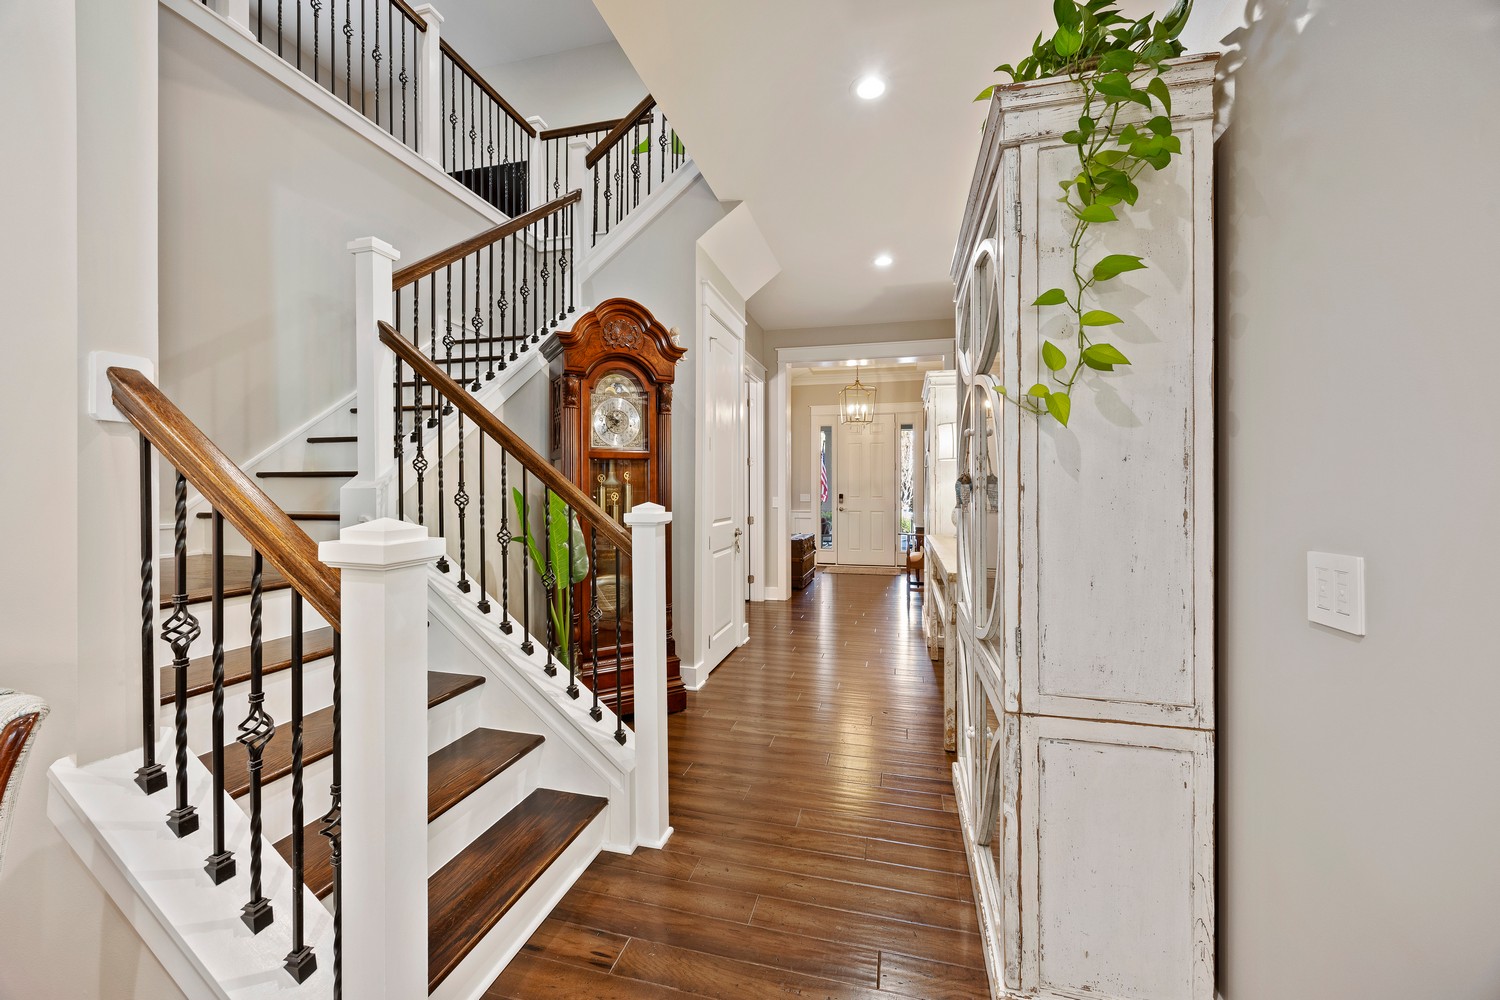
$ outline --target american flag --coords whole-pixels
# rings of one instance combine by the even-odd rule
[[[828,476],[826,464],[826,449],[820,449],[820,502],[826,503],[829,498],[829,489]]]

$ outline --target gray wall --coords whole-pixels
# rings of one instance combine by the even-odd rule
[[[672,464],[673,500],[673,625],[680,657],[691,663],[695,620],[692,604],[698,592],[693,539],[695,535],[695,436],[698,414],[695,399],[699,253],[695,242],[727,213],[705,181],[699,179],[584,285],[584,302],[597,302],[620,295],[642,302],[664,326],[677,329],[689,353],[678,363],[673,405]]]
[[[178,404],[236,461],[249,459],[354,390],[353,262],[344,245],[357,237],[376,236],[396,246],[406,264],[482,230],[494,222],[250,65],[230,56],[214,41],[166,10],[161,14],[161,383]]]
[[[1431,7],[1395,0],[1264,0],[1258,21],[1230,36],[1233,97],[1229,128],[1217,145],[1219,463],[1219,927],[1220,991],[1227,1000],[1491,1000],[1500,995],[1499,747],[1495,717],[1500,678],[1492,634],[1495,587],[1483,574],[1500,562],[1500,449],[1486,349],[1497,327],[1487,297],[1494,284],[1500,197],[1487,172],[1500,157],[1499,8],[1490,0],[1456,0]],[[1369,635],[1358,640],[1306,622],[1304,560],[1309,549],[1365,556]],[[1194,21],[1203,28],[1244,13],[1245,3],[1200,4]]]

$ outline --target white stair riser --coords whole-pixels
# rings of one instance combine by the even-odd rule
[[[433,753],[481,726],[495,727],[484,707],[485,690],[492,685],[483,684],[428,710],[428,754]]]
[[[542,756],[539,748],[472,793],[429,825],[428,838],[428,872],[430,876],[455,857],[477,837],[500,820],[539,786],[542,769]]]
[[[290,635],[291,589],[284,588],[263,593],[262,605],[262,640],[266,642]],[[250,597],[246,595],[227,599],[224,603],[225,632],[224,649],[229,650],[246,647],[250,644]],[[212,602],[203,602],[189,606],[189,610],[198,619],[202,635],[190,646],[189,659],[210,655],[212,651]],[[160,638],[160,627],[173,612],[169,608],[158,610],[155,650],[156,666],[169,666],[173,659],[171,646]],[[308,602],[303,601],[303,620],[304,632],[325,627],[326,623]]]
[[[332,704],[332,671],[333,660],[331,656],[307,663],[304,668],[304,714],[309,714]],[[212,747],[212,693],[208,692],[189,698],[188,703],[188,744],[196,754],[207,753]],[[288,724],[291,716],[292,671],[287,669],[264,676],[263,687],[266,695],[265,708],[278,726]],[[226,744],[234,740],[237,726],[248,716],[250,686],[248,681],[226,686],[224,705]],[[169,728],[174,724],[175,706],[168,704],[160,707],[158,714],[159,726]]]
[[[602,849],[606,820],[602,812],[578,836],[439,986],[430,995],[429,1000],[480,1000],[490,985],[572,886],[577,879]]]
[[[263,786],[262,795],[262,817],[264,835],[272,844],[289,835],[292,829],[292,778],[290,774]],[[332,759],[331,755],[304,768],[303,820],[305,825],[326,814],[331,805]],[[249,809],[249,793],[235,800],[247,814]]]
[[[340,489],[348,480],[341,478],[311,477],[307,478],[257,478],[256,481],[263,491],[284,510],[315,511],[340,510]],[[345,471],[355,468],[352,462]],[[296,469],[300,467],[290,466],[287,468]]]
[[[316,542],[335,539],[339,536],[339,521],[324,521],[296,520],[296,524],[311,538]],[[230,555],[251,555],[253,551],[249,543],[236,531],[231,528],[226,528],[225,537],[225,552]],[[202,546],[196,551],[210,551],[211,539],[208,526],[209,522],[201,522],[203,533],[201,537],[190,535],[190,546],[197,545]],[[331,510],[336,512],[339,508],[336,497],[330,507],[302,508],[296,509],[321,510]],[[268,494],[274,495],[271,489],[267,489]],[[286,509],[292,509],[286,505],[281,505]],[[262,481],[263,488],[266,481]]]

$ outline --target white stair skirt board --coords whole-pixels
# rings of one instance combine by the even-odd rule
[[[212,851],[211,776],[194,757],[188,760],[189,801],[199,810],[200,831],[179,840],[166,828],[166,813],[171,807],[171,788],[147,797],[132,781],[141,755],[136,751],[80,768],[70,759],[59,760],[50,768],[48,816],[185,994],[197,1000],[327,999],[332,990],[332,917],[310,892],[302,890],[308,943],[314,948],[319,968],[305,984],[296,985],[282,967],[291,946],[292,873],[269,839],[262,840],[263,885],[277,919],[257,936],[240,921],[240,910],[248,899],[249,819],[236,805],[225,802],[226,847],[235,853],[239,873],[219,887],[212,884],[203,870],[204,860]],[[172,746],[169,735],[157,747],[157,760],[171,762]]]
[[[522,635],[518,622],[510,636],[499,631],[500,611],[483,614],[476,608],[477,586],[467,595],[456,590],[457,572],[443,573],[432,567],[429,572],[429,661],[432,669],[485,675],[486,681],[480,688],[482,726],[543,735],[544,745],[532,754],[541,758],[541,784],[552,789],[608,797],[603,844],[608,851],[630,853],[638,846],[633,837],[631,796],[636,766],[636,742],[628,728],[625,746],[614,741],[615,715],[601,702],[603,718],[596,722],[588,714],[593,698],[584,684],[577,701],[567,696],[567,669],[559,669],[556,678],[546,675],[543,642],[536,640],[536,651],[529,656],[519,649]]]
[[[701,173],[695,162],[688,160],[664,184],[653,191],[621,222],[606,235],[600,237],[591,248],[586,247],[579,256],[578,279],[580,283],[586,282],[627,246],[701,177]]]
[[[430,1000],[480,1000],[491,984],[560,901],[601,850],[604,836],[606,811],[595,818],[545,871],[430,996]]]

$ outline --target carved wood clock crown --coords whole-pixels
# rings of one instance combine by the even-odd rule
[[[552,458],[557,467],[618,521],[637,504],[654,501],[671,510],[671,414],[676,365],[687,352],[643,305],[630,299],[614,298],[581,316],[571,330],[557,333],[561,354],[553,363]],[[671,534],[667,543],[668,628],[668,711],[681,711],[686,701],[672,629]],[[591,595],[581,587],[574,599],[576,641],[591,672],[595,649],[588,628]],[[597,646],[601,695],[613,701],[616,638],[601,632]],[[633,668],[628,628],[619,638],[621,658],[622,715],[633,711]],[[604,579],[612,584],[611,554],[601,547],[599,559]],[[629,602],[628,562],[620,582],[619,599]],[[601,605],[614,601],[616,592],[608,586],[597,595]],[[613,620],[612,607],[600,607],[606,621]]]

